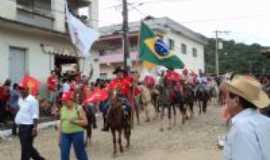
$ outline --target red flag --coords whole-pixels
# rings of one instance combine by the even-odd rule
[[[86,97],[86,98],[83,103],[86,104],[91,103],[95,103],[103,101],[107,99],[109,95],[108,94],[105,90],[101,89],[95,89],[89,97]]]
[[[25,75],[22,80],[21,79],[20,85],[27,87],[32,95],[37,96],[39,92],[40,82],[36,79],[28,75]]]

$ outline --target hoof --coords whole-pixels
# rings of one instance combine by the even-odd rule
[[[165,130],[162,128],[160,128],[160,131],[163,132]]]

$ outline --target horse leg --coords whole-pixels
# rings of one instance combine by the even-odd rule
[[[140,120],[139,109],[139,105],[138,107],[135,103],[135,107],[134,105],[135,109],[135,111],[137,120],[137,124],[140,125]]]
[[[158,101],[156,99],[155,103],[154,108],[155,106],[155,114],[156,114],[154,119],[158,119],[160,111],[160,106]]]
[[[171,126],[171,111],[172,105],[171,103],[168,107],[168,116],[169,122],[168,129],[169,131],[172,127]]]
[[[120,152],[123,153],[122,139],[122,129],[119,129],[118,132],[118,143]]]
[[[202,109],[202,105],[200,100],[198,101],[199,111],[199,115],[201,115]]]
[[[173,126],[176,126],[176,113],[177,115],[176,110],[176,104],[175,104],[171,107],[173,107],[173,115],[174,117]]]
[[[203,103],[203,113],[205,114],[207,111],[207,100],[204,100]]]
[[[117,151],[117,145],[116,142],[117,144],[116,139],[116,133],[115,129],[111,129],[111,131],[113,138],[113,154],[116,155]]]
[[[192,118],[194,113],[193,106],[194,105],[193,102],[191,102],[189,103],[190,111],[190,118]]]
[[[162,105],[160,117],[161,121],[161,126],[160,130],[161,132],[165,129],[163,128],[164,126],[164,118],[165,112],[164,114],[165,110],[165,107],[163,106]]]
[[[185,117],[186,115],[184,105],[186,104],[183,103],[181,104],[180,105],[180,109],[182,120],[182,124],[185,124]]]
[[[146,117],[145,122],[150,122],[149,110],[150,104],[146,104],[144,105],[145,119]]]
[[[126,143],[126,148],[129,148],[130,144],[130,141],[131,129],[129,126],[126,126],[124,130],[124,135],[126,139],[127,145]]]
[[[89,143],[91,143],[92,131],[92,127],[89,127],[87,130],[87,135]]]

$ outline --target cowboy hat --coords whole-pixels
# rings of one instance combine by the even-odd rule
[[[262,90],[262,86],[260,82],[258,82],[255,78],[248,76],[237,75],[230,81],[224,83],[224,86],[227,90],[228,91],[241,97],[253,104],[259,108],[264,108],[269,106],[270,104],[270,100],[267,94]]]

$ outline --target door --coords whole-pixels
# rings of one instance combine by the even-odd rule
[[[12,83],[19,83],[21,79],[22,79],[26,72],[26,49],[18,48],[14,47],[10,47],[9,52],[9,78],[11,79]]]

